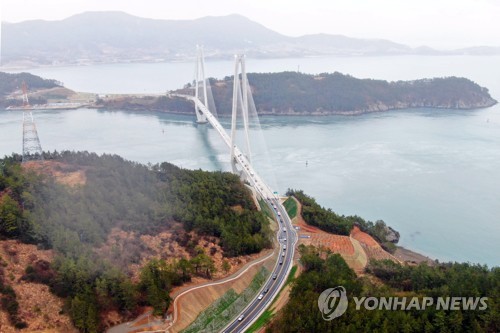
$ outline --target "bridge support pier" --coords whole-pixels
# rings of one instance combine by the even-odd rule
[[[248,110],[249,102],[249,88],[245,65],[245,55],[235,55],[235,67],[233,88],[232,111],[231,134],[231,145],[230,152],[231,164],[233,172],[238,173],[236,166],[235,153],[236,142],[235,144],[238,112],[238,108],[240,108],[242,113],[244,131],[246,146],[246,156],[250,164],[251,162],[251,153],[249,135],[249,114]],[[241,70],[241,78],[240,75],[240,68]]]

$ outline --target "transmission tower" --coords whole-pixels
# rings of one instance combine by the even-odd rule
[[[22,85],[23,95],[23,153],[22,162],[32,161],[34,160],[43,161],[43,154],[37,131],[32,112],[32,109],[29,103],[26,85],[24,81]]]
[[[23,163],[28,161],[37,160],[43,160],[42,150],[41,146],[37,132],[36,126],[33,118],[32,111],[26,108],[23,112],[23,154],[22,161]]]
[[[234,150],[235,146],[238,108],[240,108],[242,112],[243,123],[244,129],[247,152],[247,158],[250,163],[251,161],[251,155],[249,135],[249,114],[248,110],[249,104],[249,90],[248,80],[246,75],[245,62],[245,55],[236,55],[235,60],[235,69],[233,89],[232,112],[231,139],[231,158],[233,171],[236,171],[235,158],[235,154]],[[241,79],[240,76],[240,68],[241,70]]]
[[[27,90],[27,86],[25,82],[23,80],[22,84],[22,88],[23,96],[22,94],[23,107],[26,108],[30,108],[28,96]]]

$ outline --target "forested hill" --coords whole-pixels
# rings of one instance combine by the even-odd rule
[[[481,87],[468,79],[453,77],[391,82],[369,79],[359,79],[339,73],[312,75],[294,72],[283,72],[279,73],[254,73],[248,74],[248,79],[251,86],[256,107],[260,113],[299,114],[357,113],[419,107],[458,109],[468,109],[491,106],[496,103],[489,94],[487,89]],[[213,81],[211,86],[219,113],[226,113],[231,109],[232,77],[227,77],[223,80]]]
[[[130,319],[143,306],[152,306],[156,314],[164,314],[170,303],[169,293],[173,287],[191,280],[191,276],[209,279],[222,270],[228,272],[231,268],[231,262],[238,264],[241,257],[234,257],[258,252],[271,245],[269,223],[264,214],[258,211],[248,189],[235,174],[181,169],[168,163],[147,166],[125,160],[115,155],[98,155],[86,152],[45,153],[45,162],[20,165],[20,155],[0,159],[0,310],[7,311],[12,327],[33,329],[29,322],[31,317],[46,315],[41,312],[18,311],[25,307],[17,297],[16,291],[24,281],[47,284],[53,294],[66,299],[65,314],[69,314],[75,326],[82,332],[102,332],[106,325],[103,319],[107,313],[118,313],[123,320]],[[52,262],[33,259],[21,278],[15,279],[11,272],[19,257],[16,250],[10,250],[19,243],[36,244],[39,248],[50,249],[58,258]],[[216,254],[224,260],[215,261]]]
[[[482,332],[487,333],[500,332],[500,306],[498,300],[500,289],[500,269],[465,263],[444,263],[431,266],[424,264],[413,266],[400,265],[391,261],[371,261],[364,277],[357,277],[353,270],[349,268],[340,255],[310,246],[299,245],[300,259],[302,273],[291,285],[290,297],[287,303],[272,320],[271,324],[267,326],[265,333],[324,332],[378,332],[394,333],[407,332],[411,333],[424,332]],[[317,305],[321,295],[325,290],[339,286],[345,288],[348,304],[345,314],[331,320],[325,320]],[[487,308],[475,308],[463,304],[461,300],[485,297]],[[436,305],[438,297],[445,299],[453,298],[459,301],[458,306],[447,309]],[[424,298],[433,299],[432,306],[411,308],[410,303],[414,297],[420,300]],[[389,299],[398,298],[405,306],[395,306],[396,301],[387,307],[381,306],[383,298]],[[358,306],[354,298],[376,301],[373,308],[363,305]]]
[[[62,86],[62,83],[55,80],[49,79],[44,79],[38,76],[28,73],[10,73],[0,72],[0,99],[16,91],[21,89],[23,81],[27,86],[30,90],[47,89]]]
[[[356,78],[336,72],[313,75],[294,72],[283,72],[279,73],[248,73],[248,79],[251,86],[256,108],[259,114],[309,115],[350,114],[357,114],[369,112],[411,108],[472,109],[492,106],[498,102],[490,96],[487,88],[482,87],[468,79],[464,78],[452,77],[390,82],[381,80],[365,79]],[[211,87],[218,114],[230,114],[232,97],[233,77],[226,77],[221,80],[211,79]],[[191,112],[192,107],[186,105],[178,100],[171,100],[163,99],[163,106],[169,110]],[[189,92],[188,88],[180,91]]]
[[[13,105],[22,105],[22,87],[23,81],[26,85],[29,93],[40,91],[47,91],[53,88],[62,88],[62,83],[51,79],[45,79],[29,73],[10,73],[0,72],[0,108],[4,108]],[[47,103],[47,99],[42,96],[36,96],[30,95],[29,100],[30,104],[43,104]]]

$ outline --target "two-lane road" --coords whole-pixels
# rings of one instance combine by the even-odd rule
[[[279,245],[278,259],[274,268],[269,278],[266,282],[263,287],[257,295],[248,305],[222,332],[242,332],[254,322],[258,318],[277,295],[279,291],[286,281],[288,274],[292,267],[295,245],[297,240],[297,236],[290,219],[285,209],[278,199],[273,199],[266,201],[272,209],[276,217],[279,226],[277,234]]]

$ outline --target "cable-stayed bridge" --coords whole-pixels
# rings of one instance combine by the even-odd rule
[[[232,170],[251,185],[255,191],[271,208],[278,224],[277,238],[277,259],[273,270],[262,288],[252,301],[224,328],[223,332],[244,332],[267,308],[283,286],[291,269],[294,255],[294,248],[297,241],[297,236],[285,208],[280,202],[278,197],[263,180],[251,164],[251,154],[249,132],[250,123],[249,118],[249,107],[254,105],[251,91],[246,74],[245,61],[244,55],[236,55],[235,60],[235,67],[233,89],[231,131],[229,135],[209,108],[208,104],[207,83],[204,72],[205,68],[202,50],[199,46],[195,73],[194,96],[184,94],[168,93],[169,96],[183,98],[193,102],[198,123],[208,123],[215,129],[229,149],[231,161]],[[237,122],[238,113],[242,114],[245,148],[245,152],[236,144]]]
[[[260,194],[262,198],[268,199],[275,198],[275,195],[254,169],[251,163],[249,131],[249,117],[248,112],[249,98],[252,98],[249,92],[249,88],[245,70],[244,55],[236,56],[235,77],[233,88],[233,105],[231,127],[231,133],[229,136],[217,118],[202,101],[199,96],[203,96],[203,101],[208,101],[206,80],[204,76],[204,64],[202,51],[199,49],[196,69],[202,68],[203,76],[199,76],[199,72],[197,69],[197,76],[195,86],[195,96],[171,93],[169,95],[173,97],[179,97],[184,98],[193,102],[195,106],[195,112],[198,123],[209,123],[216,130],[230,150],[231,164],[233,171],[253,186],[256,191]],[[243,116],[243,123],[246,147],[246,154],[236,145],[236,136],[238,107],[241,107]],[[239,78],[238,68],[242,69],[241,80]],[[199,87],[203,87],[201,94],[199,91]]]

